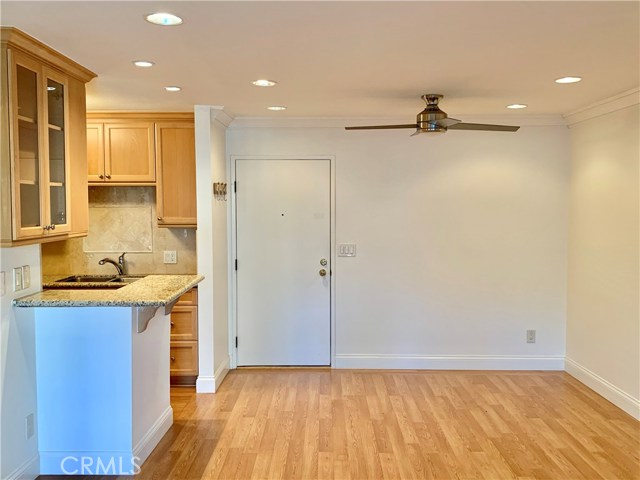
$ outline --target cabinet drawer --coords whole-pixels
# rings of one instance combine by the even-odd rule
[[[175,306],[192,305],[197,305],[197,288],[193,288],[181,296]]]
[[[170,349],[170,375],[198,375],[198,346],[197,342],[184,342],[171,342]]]
[[[171,312],[171,341],[197,340],[197,306],[184,306],[176,305]]]

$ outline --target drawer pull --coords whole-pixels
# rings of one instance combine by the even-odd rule
[[[173,356],[169,357],[171,358],[171,361],[175,361],[175,357]]]
[[[172,327],[176,324],[172,321],[171,320],[170,324]]]

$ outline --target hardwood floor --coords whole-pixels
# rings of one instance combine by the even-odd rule
[[[217,394],[195,394],[193,388],[172,388],[175,424],[145,463],[137,479],[401,479],[640,479],[640,423],[565,373],[561,372],[474,372],[303,370],[232,370]]]

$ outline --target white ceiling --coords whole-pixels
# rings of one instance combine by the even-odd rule
[[[640,85],[640,2],[479,2],[265,2],[158,2],[154,1],[110,2],[83,1],[71,2],[11,2],[2,0],[2,25],[14,25],[99,74],[88,86],[89,110],[128,110],[189,111],[196,104],[223,105],[231,116],[364,117],[405,117],[411,122],[423,105],[419,97],[424,93],[444,93],[443,110],[458,115],[519,115],[504,108],[508,103],[528,103],[527,114],[565,114]],[[144,14],[165,10],[182,16],[185,24],[177,27],[158,27],[144,21]],[[572,85],[556,85],[553,79],[566,75],[580,75],[584,82]],[[260,77],[279,81],[275,88],[256,88],[250,82]],[[144,58],[157,63],[152,69],[135,68],[131,61]],[[265,110],[268,105],[287,105],[288,111],[273,113]],[[181,85],[181,93],[166,93],[164,85]]]

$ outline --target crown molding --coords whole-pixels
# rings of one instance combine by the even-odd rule
[[[279,118],[269,117],[237,117],[230,123],[230,128],[343,128],[349,125],[373,125],[396,124],[407,124],[407,118],[391,117],[283,117]],[[529,126],[567,126],[564,118],[560,115],[459,115],[451,115],[452,119],[463,117],[465,122],[474,123],[484,123]]]
[[[635,105],[640,104],[640,88],[635,88],[616,95],[568,113],[563,116],[568,126],[570,126],[580,122],[604,115]]]

